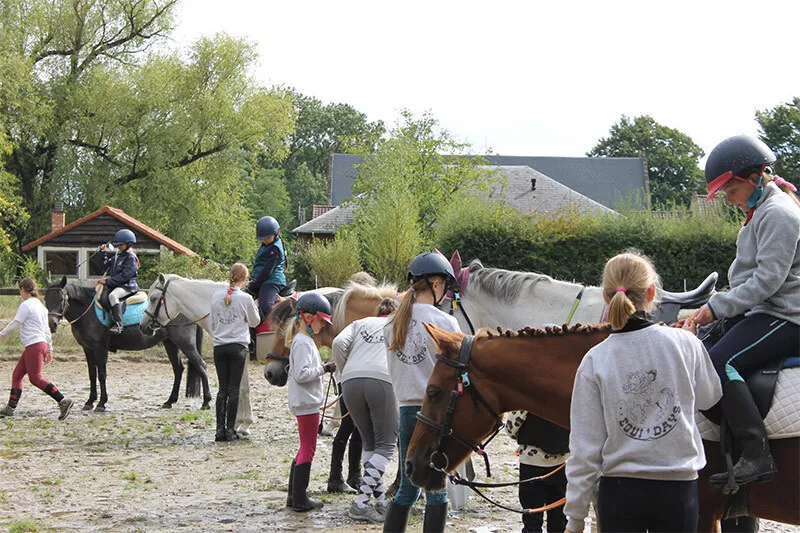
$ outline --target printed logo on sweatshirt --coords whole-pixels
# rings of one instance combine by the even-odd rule
[[[236,312],[233,305],[223,305],[218,307],[217,312],[219,323],[227,325],[235,323],[237,319]]]
[[[360,335],[363,340],[367,343],[372,344],[384,344],[384,335],[382,327],[376,331],[370,332],[363,330],[360,331]]]
[[[657,371],[652,369],[629,373],[626,378],[626,382],[622,388],[624,397],[617,402],[617,419],[621,431],[630,438],[638,440],[655,440],[665,436],[679,424],[680,405],[676,404],[674,392],[669,387],[664,387],[657,391]]]
[[[397,358],[402,362],[411,365],[415,365],[426,359],[427,355],[426,338],[417,326],[418,322],[416,319],[412,319],[409,328],[404,349],[397,349],[396,354]]]

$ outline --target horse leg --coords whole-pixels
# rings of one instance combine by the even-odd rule
[[[177,402],[179,395],[180,385],[184,369],[185,368],[182,361],[176,345],[170,339],[164,339],[163,343],[173,370],[174,380],[171,393],[168,399],[161,407],[164,408],[171,408],[173,404]]]
[[[212,399],[208,378],[207,366],[201,355],[203,329],[196,325],[196,330],[191,333],[192,338],[186,339],[181,339],[180,344],[175,343],[181,351],[186,355],[189,365],[189,377],[186,378],[193,383],[187,383],[187,396],[195,390],[196,383],[193,381],[199,378],[202,383],[203,393],[203,402],[200,409],[205,410],[210,409],[210,403]]]
[[[90,410],[94,407],[94,403],[97,399],[97,366],[93,352],[91,350],[84,348],[85,355],[90,379],[90,395],[82,409],[85,410]]]
[[[102,412],[106,411],[106,405],[108,398],[106,385],[108,352],[107,348],[101,348],[95,351],[97,363],[97,373],[100,386],[100,398],[94,412]]]

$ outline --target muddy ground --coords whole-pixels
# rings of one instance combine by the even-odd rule
[[[181,398],[172,410],[160,409],[172,385],[171,368],[156,355],[114,354],[109,366],[109,409],[104,415],[79,410],[88,395],[88,376],[81,354],[56,355],[56,361],[45,368],[45,374],[78,403],[67,421],[59,422],[55,403],[27,382],[15,419],[0,419],[0,527],[13,531],[312,531],[350,532],[381,531],[381,526],[358,523],[345,516],[352,497],[324,493],[330,457],[331,437],[320,437],[309,489],[326,504],[324,510],[299,515],[284,508],[289,464],[297,449],[296,424],[286,408],[286,390],[270,386],[262,377],[263,365],[250,364],[251,392],[255,420],[250,438],[235,443],[214,443],[214,412],[199,410],[201,400]],[[486,533],[493,531],[520,531],[520,518],[472,496],[464,509],[451,513],[447,531]],[[513,442],[502,434],[489,447],[496,481],[516,480],[517,466]],[[4,402],[17,355],[10,353],[0,356],[0,402]],[[516,489],[494,489],[493,494],[506,505],[516,506]],[[800,532],[797,528],[762,522],[762,531]],[[413,514],[408,531],[421,531],[421,514]],[[212,389],[216,390],[216,378],[210,363]]]

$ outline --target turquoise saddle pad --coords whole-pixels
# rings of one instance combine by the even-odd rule
[[[141,320],[146,309],[147,301],[133,304],[128,304],[122,318],[122,322],[123,326],[128,326],[138,324]],[[111,314],[94,305],[95,311],[98,319],[104,326],[109,327],[110,315]]]

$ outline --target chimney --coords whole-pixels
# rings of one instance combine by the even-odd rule
[[[65,213],[63,203],[60,202],[56,202],[53,207],[51,215],[51,231],[56,231],[62,229],[65,225]]]
[[[531,178],[531,191],[535,191],[536,189],[536,178]]]

